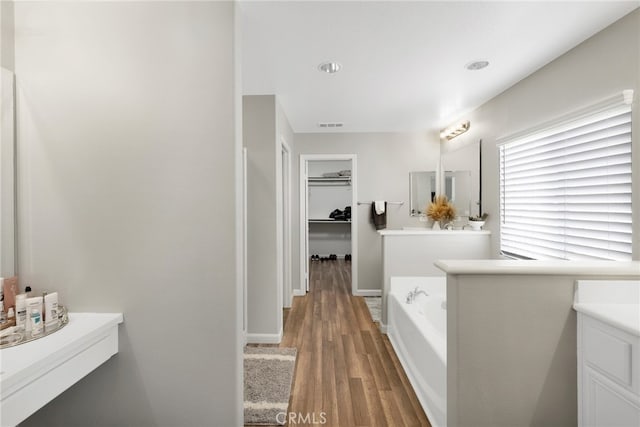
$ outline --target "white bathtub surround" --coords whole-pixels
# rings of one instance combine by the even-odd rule
[[[5,426],[17,425],[102,364],[118,352],[118,324],[123,323],[123,315],[119,313],[69,313],[69,324],[57,332],[34,341],[13,347],[0,350],[0,387],[2,391],[0,417],[0,425]]]
[[[635,426],[640,425],[640,337],[640,280],[632,281],[587,281],[577,281],[576,286],[574,309],[578,312],[577,320],[578,336],[577,348],[578,368],[578,426],[606,425]]]
[[[574,302],[574,286],[576,280],[640,280],[640,262],[507,261],[502,260],[469,261],[448,260],[435,263],[447,273],[447,425],[451,427],[470,425],[510,426],[517,425],[578,425],[576,349],[577,345],[576,314],[572,307]]]
[[[382,313],[381,330],[385,330],[387,322],[387,295],[390,290],[390,277],[407,277],[444,276],[443,272],[433,264],[437,259],[486,259],[490,257],[491,245],[491,235],[489,231],[454,230],[404,229],[402,230],[382,230],[378,232],[382,237],[383,280],[382,287]]]
[[[389,306],[387,333],[396,353],[429,420],[434,427],[443,427],[447,425],[446,409],[447,391],[446,308],[446,277],[391,277],[391,289],[388,300]],[[411,303],[407,303],[407,295],[417,288],[421,291]]]

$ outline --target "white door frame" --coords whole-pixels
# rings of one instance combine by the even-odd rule
[[[247,179],[247,148],[243,146],[242,151],[242,198],[241,202],[242,222],[242,267],[242,273],[243,299],[243,336],[244,342],[246,345],[248,329],[248,293],[247,266],[248,252],[247,226],[248,222],[247,207],[247,196],[248,192]]]
[[[281,158],[282,172],[281,176],[282,180],[281,184],[282,188],[282,216],[281,220],[282,226],[282,257],[281,268],[283,269],[281,277],[282,277],[282,306],[286,308],[291,307],[292,301],[292,284],[291,251],[291,231],[292,227],[291,222],[291,150],[284,138],[281,138]]]
[[[307,292],[309,288],[308,272],[309,262],[308,235],[308,203],[307,199],[308,185],[308,178],[307,174],[309,161],[320,161],[351,160],[351,185],[352,193],[351,208],[352,212],[351,221],[351,252],[352,257],[351,264],[351,284],[352,294],[359,295],[358,282],[358,216],[357,193],[357,154],[300,154],[300,160],[299,179],[300,183],[299,187],[300,191],[299,200],[300,246],[300,292]]]
[[[300,280],[299,288],[296,290],[299,295],[305,295],[309,288],[309,260],[308,237],[308,178],[307,173],[308,167],[305,155],[300,155],[299,176],[299,237],[300,251]]]

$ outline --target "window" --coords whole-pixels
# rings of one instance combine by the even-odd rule
[[[616,260],[631,260],[632,244],[632,170],[631,107],[632,91],[625,91],[623,96],[619,96],[557,121],[509,138],[499,141],[501,246],[502,254],[527,259],[559,259],[580,260],[593,259]]]

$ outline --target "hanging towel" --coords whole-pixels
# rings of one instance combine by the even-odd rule
[[[386,209],[386,202],[384,201],[376,201],[374,202],[375,206],[375,210],[377,215],[381,215],[385,213]]]
[[[376,230],[385,229],[386,227],[386,202],[382,201],[382,202],[376,201],[371,204],[371,216],[372,222],[376,229]],[[380,202],[382,205],[382,213],[377,213],[378,209],[377,206]]]

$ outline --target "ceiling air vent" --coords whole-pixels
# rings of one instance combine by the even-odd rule
[[[343,127],[344,124],[340,122],[320,122],[319,124],[318,122],[318,127],[323,128],[339,128]]]

